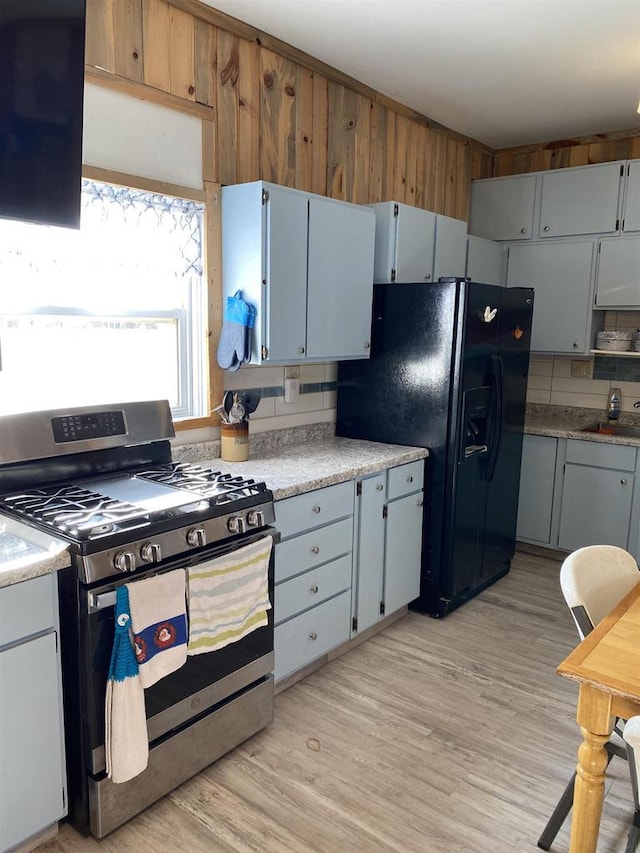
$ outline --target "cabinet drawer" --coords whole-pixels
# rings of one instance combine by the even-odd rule
[[[0,589],[0,647],[54,627],[57,623],[57,615],[56,574],[52,573],[28,580]]]
[[[275,655],[275,679],[280,679],[314,660],[336,646],[348,640],[351,614],[351,592],[347,591],[338,596],[276,627],[274,635]]]
[[[636,447],[575,440],[567,440],[566,462],[627,471],[634,471],[636,462]]]
[[[274,613],[276,625],[350,588],[352,571],[352,556],[348,554],[338,559],[289,580],[277,586],[275,590],[275,600]]]
[[[387,499],[391,500],[422,489],[424,477],[424,469],[425,463],[423,459],[403,465],[388,470],[388,482]]]
[[[354,496],[354,481],[345,482],[292,497],[275,503],[276,525],[283,539],[349,515],[353,514]]]
[[[347,518],[324,527],[301,535],[280,543],[276,546],[275,563],[275,580],[276,584],[292,576],[351,552],[353,541],[353,518]]]

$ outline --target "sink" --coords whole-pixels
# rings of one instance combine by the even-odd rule
[[[640,439],[640,426],[625,424],[614,423],[605,421],[593,423],[580,429],[581,432],[586,432],[607,435],[635,438]]]

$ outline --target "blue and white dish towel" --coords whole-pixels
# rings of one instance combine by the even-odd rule
[[[180,668],[186,662],[187,642],[186,594],[186,575],[184,569],[178,569],[160,575],[127,584],[129,595],[134,646],[139,669],[141,683],[144,688],[150,687],[160,679]]]
[[[106,769],[108,777],[115,783],[127,782],[147,768],[149,753],[144,694],[132,641],[129,607],[129,596],[126,586],[121,586],[116,591],[115,633],[105,700],[105,735]]]

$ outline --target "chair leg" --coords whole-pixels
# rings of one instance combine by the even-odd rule
[[[537,846],[543,850],[548,851],[571,809],[573,804],[574,789],[576,773],[574,772],[545,827],[537,842]],[[615,754],[626,756],[614,744],[607,743],[605,747],[607,751],[607,768]],[[625,853],[629,853],[628,849]]]
[[[625,853],[636,853],[640,840],[640,810],[636,810],[634,814],[632,825],[627,838],[627,845],[625,849]]]
[[[548,851],[571,809],[573,804],[574,789],[576,774],[575,772],[566,787],[554,810],[537,842],[537,846],[543,850]]]

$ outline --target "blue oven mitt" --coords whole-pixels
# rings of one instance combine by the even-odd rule
[[[256,310],[253,306],[243,300],[241,290],[237,290],[234,295],[227,298],[222,330],[217,349],[217,360],[220,367],[227,370],[234,371],[238,369],[241,364],[249,361],[251,353],[251,330],[255,324]]]

